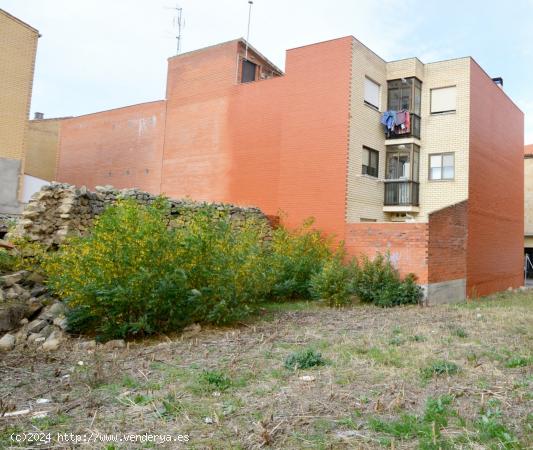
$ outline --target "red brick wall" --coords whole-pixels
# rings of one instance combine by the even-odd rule
[[[227,112],[231,88],[236,83],[237,40],[223,44],[171,58],[168,62],[167,91],[167,116],[162,173],[161,191],[170,197],[177,198],[188,196],[198,200],[228,201],[229,172],[231,164],[231,152],[228,146],[228,129]]]
[[[411,272],[417,275],[419,284],[426,284],[428,280],[428,224],[424,223],[354,223],[346,225],[346,233],[345,242],[349,254],[354,255],[364,254],[372,258],[378,253],[384,254],[389,253],[392,261],[399,270],[402,277]]]
[[[523,245],[524,211],[523,185],[524,119],[523,114],[493,82],[472,59],[471,66],[471,110],[469,176],[467,281],[467,292],[469,296],[483,295],[523,284]]]
[[[190,196],[195,199],[257,205],[268,214],[276,215],[281,211],[286,213],[285,222],[292,226],[311,216],[315,217],[317,226],[340,237],[344,232],[345,193],[348,138],[350,70],[352,37],[348,37],[291,50],[287,52],[286,75],[273,79],[244,84],[236,84],[238,43],[232,42],[169,60],[167,123],[164,154],[162,192],[172,197]]]
[[[466,278],[466,257],[467,235],[468,229],[467,222],[468,202],[464,201],[455,205],[450,206],[434,212],[429,216],[428,228],[429,232],[428,237],[428,282],[433,283]]]
[[[156,101],[68,119],[61,121],[60,140],[57,175],[58,181],[91,187],[110,184],[118,188],[135,187],[154,193],[160,193],[161,163],[165,122],[165,101]]]
[[[334,234],[341,240],[344,236],[348,149],[352,45],[354,38],[348,37],[287,51],[284,106],[282,143],[280,157],[279,208],[288,214],[287,223],[293,226],[309,216],[315,216],[317,226],[326,232]]]

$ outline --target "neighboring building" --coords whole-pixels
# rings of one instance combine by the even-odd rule
[[[525,218],[524,227],[524,245],[525,253],[528,253],[533,262],[533,144],[529,145],[526,145],[524,149],[524,214]],[[528,271],[533,273],[533,268],[529,267]]]
[[[29,121],[28,125],[26,141],[26,155],[25,174],[37,178],[48,181],[52,181],[56,179],[56,174],[59,145],[60,122],[66,118],[51,118],[45,119],[41,113],[36,113],[36,117],[40,117]]]
[[[352,255],[388,252],[402,273],[415,272],[432,303],[486,294],[522,285],[523,221],[523,114],[471,57],[424,64],[416,58],[386,62],[351,36],[288,50],[285,74],[252,48],[241,39],[169,58],[166,99],[65,120],[61,125],[58,180],[78,184],[135,187],[170,196],[256,205],[272,216],[284,212],[285,221],[290,227],[313,215],[317,226],[343,240]],[[381,114],[386,111],[400,112],[392,131],[385,132]]]
[[[16,214],[20,212],[23,186],[23,177],[25,162],[25,138],[31,99],[37,43],[39,34],[36,29],[0,9],[0,180],[0,213]]]

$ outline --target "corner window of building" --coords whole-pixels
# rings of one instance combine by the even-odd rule
[[[362,170],[362,174],[368,175],[374,177],[378,177],[379,153],[378,151],[365,147],[363,147]]]
[[[415,144],[401,144],[399,145],[395,145],[387,146],[386,153],[386,180],[405,180],[418,181],[419,173],[419,147]]]
[[[410,135],[420,139],[421,117],[421,91],[422,85],[421,81],[414,77],[391,80],[387,81],[387,111],[406,111],[410,113],[409,121],[410,123],[408,131],[399,133],[395,130],[390,137],[406,137]]]
[[[455,175],[454,170],[454,153],[443,153],[441,154],[431,154],[429,160],[430,167],[429,168],[429,180],[453,180]]]
[[[243,60],[242,65],[242,73],[241,82],[244,83],[251,82],[256,80],[257,65],[247,60]]]
[[[431,114],[438,114],[452,112],[456,111],[456,85],[451,87],[447,87],[441,88],[431,89],[431,106],[430,110]]]
[[[379,111],[380,103],[380,85],[369,78],[365,76],[364,81],[364,103],[373,108]]]

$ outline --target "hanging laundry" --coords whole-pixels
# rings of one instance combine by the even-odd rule
[[[381,123],[385,126],[387,130],[392,131],[394,128],[397,114],[396,111],[385,111],[382,115],[381,119]]]
[[[398,118],[398,115],[402,115],[403,122],[398,126],[395,129],[395,134],[406,134],[410,133],[410,113],[407,111],[400,111],[397,116]]]
[[[395,123],[396,126],[400,126],[404,124],[405,124],[406,118],[406,117],[408,114],[406,111],[402,110],[396,114]]]

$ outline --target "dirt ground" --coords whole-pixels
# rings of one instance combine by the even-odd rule
[[[233,328],[194,329],[178,336],[163,336],[112,350],[80,348],[80,339],[70,339],[58,352],[46,353],[29,349],[0,355],[0,416],[0,448],[62,448],[130,449],[145,448],[245,449],[268,448],[282,449],[453,448],[533,448],[533,293],[509,293],[463,305],[382,309],[366,306],[335,310],[315,304],[298,303],[271,306],[252,319]],[[321,353],[325,364],[305,370],[285,369],[284,360],[293,352],[309,348]],[[436,419],[428,411],[428,400],[446,398],[449,405],[440,410]]]

